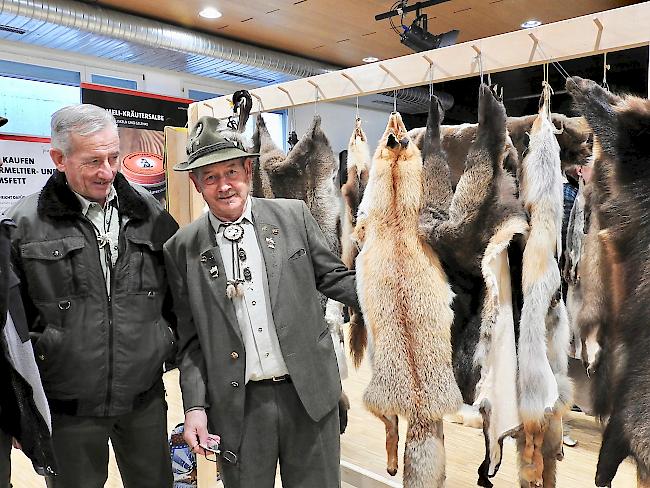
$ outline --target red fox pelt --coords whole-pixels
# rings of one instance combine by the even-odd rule
[[[443,415],[456,412],[462,403],[461,395],[453,375],[450,336],[453,313],[451,307],[453,295],[439,258],[418,234],[418,221],[422,203],[422,177],[423,165],[420,151],[409,139],[400,115],[393,112],[373,158],[368,184],[360,208],[354,236],[363,245],[356,261],[358,295],[363,314],[370,331],[370,353],[373,373],[363,398],[367,408],[385,422],[390,439],[388,471],[393,475],[397,468],[396,415],[404,416],[409,422],[404,459],[404,487],[409,488],[431,488],[444,486],[445,464],[442,424]]]

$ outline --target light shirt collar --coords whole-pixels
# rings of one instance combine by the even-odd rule
[[[245,220],[251,223],[253,222],[252,217],[252,202],[250,194],[246,200],[245,207],[243,212],[241,216],[233,222],[223,221],[216,216],[209,210],[209,217],[214,228],[217,233],[221,225],[227,225],[233,223],[240,223]]]
[[[98,203],[89,200],[78,193],[71,189],[78,199],[81,205],[82,209],[82,214],[86,216],[91,205],[96,204],[94,205],[99,205]],[[111,185],[108,195],[106,199],[106,203],[105,207],[111,203],[115,200],[115,205],[118,207],[117,194],[113,185]]]

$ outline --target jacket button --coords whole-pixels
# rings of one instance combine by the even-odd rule
[[[236,351],[232,351],[234,352],[231,352],[231,358],[234,359],[238,359],[239,355]]]
[[[54,250],[52,253],[53,256],[56,257],[60,256],[60,251],[58,250]]]
[[[41,361],[44,361],[46,359],[45,355],[42,354],[38,356]]]
[[[232,383],[231,381],[231,386],[236,388],[237,387],[239,386],[239,383],[235,381],[233,381]]]

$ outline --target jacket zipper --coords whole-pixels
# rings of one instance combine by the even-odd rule
[[[120,262],[124,255],[126,246],[124,241],[123,241],[125,233],[125,225],[120,224],[120,228],[118,238],[118,245],[119,247],[117,260],[110,274],[110,292],[107,296],[109,323],[109,352],[109,367],[107,381],[107,391],[105,409],[105,416],[109,416],[110,407],[112,399],[112,385],[114,373],[114,331],[112,297],[115,286],[115,282],[113,270],[117,269]]]
[[[110,292],[105,294],[105,303],[108,314],[108,364],[107,385],[106,398],[104,408],[104,416],[108,416],[109,414],[112,397],[112,384],[114,372],[113,362],[114,350],[113,352],[114,344],[113,311],[112,304],[112,296],[114,289],[114,275],[111,270],[110,277]],[[97,238],[94,239],[97,256],[101,269],[101,261],[102,257]],[[92,233],[96,238],[94,228],[91,221],[86,217],[84,217],[90,225]],[[118,238],[121,242],[124,230],[121,225]],[[118,254],[119,261],[124,251]],[[117,268],[117,261],[116,264],[113,268]],[[122,247],[120,241],[120,249]]]
[[[141,248],[140,250],[140,259],[139,280],[139,286],[138,290],[142,290],[143,288],[143,284],[144,276],[143,278],[144,270],[144,254]]]

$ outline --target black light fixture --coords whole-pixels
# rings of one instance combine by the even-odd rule
[[[375,16],[375,20],[390,19],[391,26],[395,32],[399,34],[400,38],[400,42],[416,52],[426,51],[448,46],[455,44],[458,37],[459,31],[455,30],[435,35],[428,32],[427,14],[421,13],[421,9],[449,1],[450,0],[432,0],[421,2],[408,6],[408,0],[398,0],[393,6],[392,10]],[[416,15],[415,19],[410,26],[404,25],[403,20],[406,13],[415,11]],[[398,30],[392,19],[394,16],[400,16],[402,21],[401,25],[402,33]]]
[[[2,116],[0,116],[0,127],[4,126],[8,121],[8,119]]]
[[[428,32],[427,22],[427,18],[426,14],[419,14],[410,26],[403,26],[404,31],[400,36],[400,42],[416,52],[431,50],[453,45],[455,44],[459,34],[459,30],[452,30],[441,34],[435,35]]]

